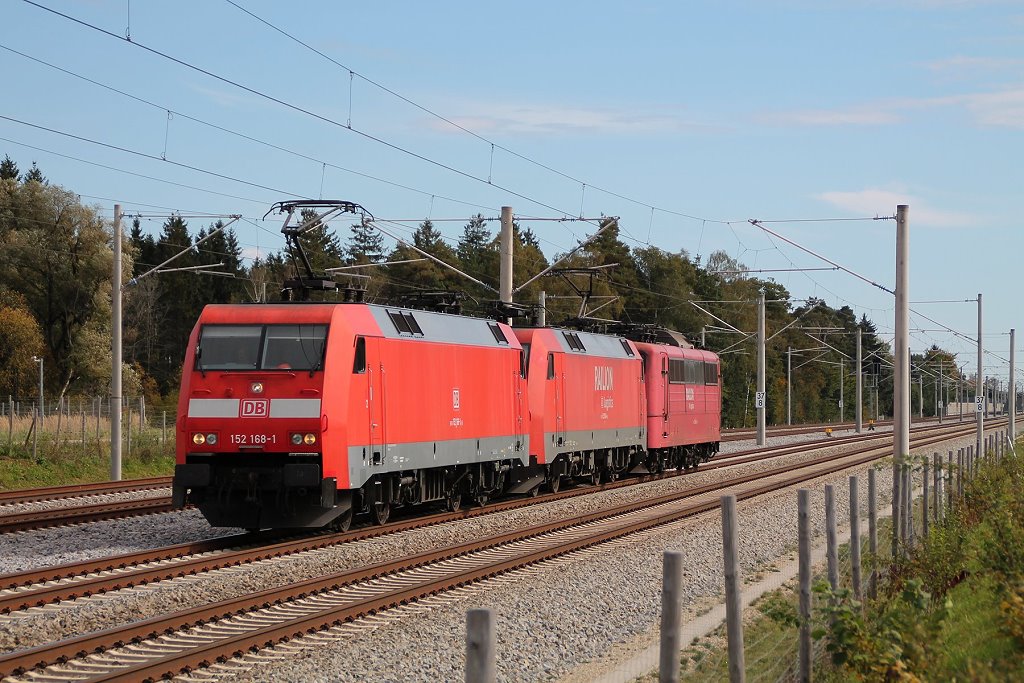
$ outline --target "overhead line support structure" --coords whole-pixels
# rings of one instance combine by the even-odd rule
[[[894,558],[899,550],[900,530],[902,526],[901,485],[903,460],[909,456],[910,400],[909,344],[909,226],[908,222],[909,206],[898,205],[896,220],[896,253],[895,322],[894,359],[895,363],[894,384],[893,424],[893,483],[892,512],[893,524],[892,551]]]

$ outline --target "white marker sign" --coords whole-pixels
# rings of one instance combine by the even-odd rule
[[[755,409],[763,409],[765,406],[765,396],[766,392],[755,392]]]

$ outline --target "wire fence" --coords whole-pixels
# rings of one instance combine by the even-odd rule
[[[16,401],[10,396],[0,403],[0,431],[4,436],[0,446],[6,445],[8,453],[25,452],[34,457],[77,454],[109,455],[111,432],[111,406],[109,398],[97,396],[61,397],[42,401]],[[122,401],[121,421],[122,450],[130,455],[132,447],[163,451],[173,449],[176,409],[165,406],[148,407],[144,397],[125,397]]]
[[[677,571],[688,562],[685,554],[665,550],[660,624],[647,648],[589,672],[585,679],[602,683],[642,681],[745,681],[758,682],[807,681],[831,667],[830,632],[838,611],[851,605],[865,619],[874,618],[868,606],[882,594],[893,569],[945,518],[963,495],[965,483],[976,474],[983,459],[1001,459],[1010,451],[1005,430],[987,436],[978,455],[973,446],[944,453],[908,456],[900,463],[874,466],[863,476],[797,492],[797,515],[785,533],[793,534],[781,557],[759,563],[750,556],[757,554],[759,522],[750,508],[738,519],[734,496],[722,496],[722,576],[725,586],[725,603],[718,593],[713,606],[686,609],[680,603],[683,581],[691,581],[695,570]],[[507,655],[496,650],[494,615],[489,609],[475,609],[467,623],[466,682],[496,681],[494,658]]]

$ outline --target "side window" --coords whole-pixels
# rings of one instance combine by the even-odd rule
[[[359,336],[356,341],[353,369],[353,374],[361,374],[366,372],[366,349],[365,338]]]
[[[701,361],[691,360],[685,360],[685,374],[684,381],[688,384],[702,384],[703,377],[701,376],[703,369]]]
[[[705,374],[705,384],[718,384],[718,365],[712,362],[705,362],[704,366]]]
[[[683,360],[675,359],[669,359],[669,383],[676,384],[680,384],[684,382],[685,371],[684,370],[685,365]]]
[[[547,379],[555,379],[555,370],[554,353],[548,353],[547,360]]]
[[[522,346],[522,350],[520,353],[520,376],[524,379],[528,377],[530,353],[530,344],[525,342]]]

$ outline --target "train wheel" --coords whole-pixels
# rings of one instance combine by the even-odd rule
[[[592,485],[596,486],[601,483],[602,475],[601,469],[595,465],[590,475],[590,481]]]
[[[348,510],[334,520],[330,525],[332,530],[339,532],[345,532],[350,529],[353,518],[353,511],[351,507]]]
[[[480,492],[476,494],[475,499],[476,504],[480,507],[486,506],[489,500],[489,497],[487,493]]]
[[[382,525],[386,524],[390,516],[391,509],[389,502],[379,502],[375,501],[370,503],[370,515],[373,522],[377,525]]]
[[[455,491],[446,496],[446,509],[450,512],[456,512],[461,508],[462,497],[461,492]]]
[[[548,480],[548,487],[552,493],[557,493],[560,489],[560,483],[561,479],[560,475],[552,475]]]

